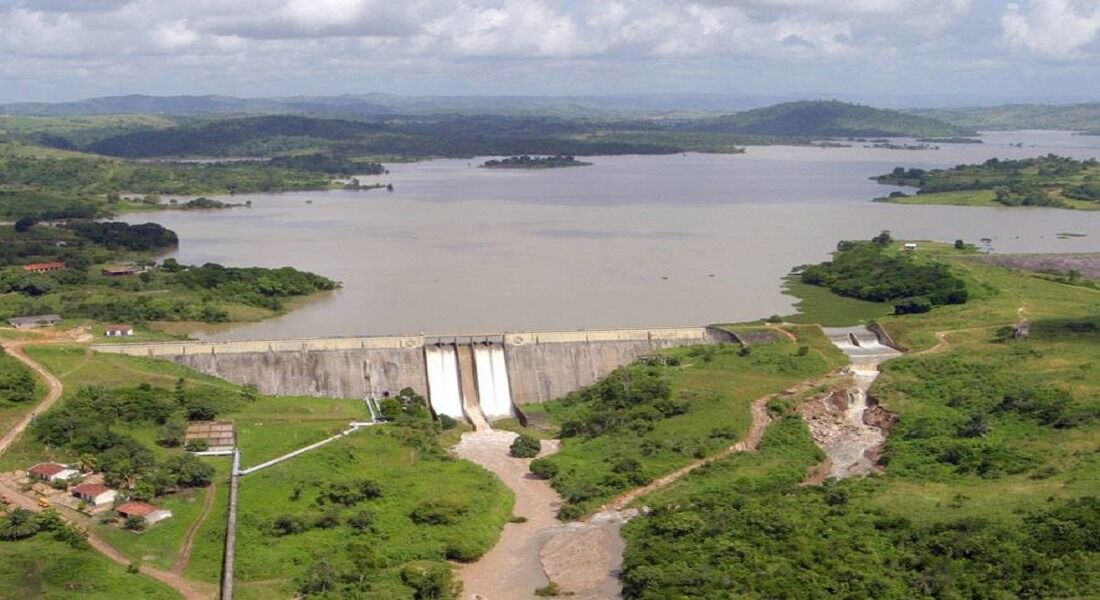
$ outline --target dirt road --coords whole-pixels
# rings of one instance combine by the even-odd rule
[[[9,448],[27,428],[36,416],[52,407],[62,395],[63,387],[60,381],[51,373],[23,352],[23,347],[27,342],[4,342],[2,346],[5,352],[34,371],[48,387],[47,394],[38,404],[25,415],[7,432],[0,439],[0,454],[6,452]]]

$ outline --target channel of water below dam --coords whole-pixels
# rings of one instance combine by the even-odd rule
[[[394,183],[395,191],[331,191],[238,195],[234,202],[252,201],[252,207],[215,211],[173,211],[127,215],[130,222],[156,221],[178,232],[182,241],[174,256],[183,263],[298,267],[341,280],[344,288],[279,318],[193,334],[212,339],[268,339],[331,336],[676,326],[738,321],[792,312],[793,299],[781,293],[782,279],[793,266],[825,260],[840,239],[868,238],[887,228],[898,238],[978,241],[987,237],[994,252],[1100,252],[1100,213],[1050,209],[905,206],[870,202],[895,189],[867,179],[902,165],[929,168],[984,161],[991,157],[1018,158],[1050,153],[1083,158],[1100,156],[1100,137],[1032,131],[985,133],[983,144],[948,144],[937,150],[910,151],[864,148],[752,147],[740,155],[609,156],[585,158],[595,166],[540,171],[501,171],[476,168],[484,158],[387,165],[390,175],[360,178],[366,183]]]

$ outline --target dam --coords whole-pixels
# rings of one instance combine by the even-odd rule
[[[255,385],[263,394],[352,398],[383,397],[409,387],[428,398],[434,413],[475,423],[522,415],[522,405],[548,401],[596,382],[617,368],[654,352],[679,346],[739,341],[734,334],[716,327],[673,328],[522,332],[486,335],[349,337],[243,341],[101,344],[91,347],[96,351],[169,360],[236,383]]]

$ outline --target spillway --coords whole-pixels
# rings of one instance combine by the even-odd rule
[[[425,347],[425,359],[426,363],[430,403],[436,414],[447,415],[458,420],[464,420],[465,416],[462,408],[462,398],[455,347],[450,345],[430,345]]]
[[[478,391],[481,411],[489,421],[514,416],[510,386],[506,365],[503,344],[477,344],[474,349]]]

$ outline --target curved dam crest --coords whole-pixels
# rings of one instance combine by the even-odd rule
[[[521,405],[548,401],[596,382],[617,368],[654,352],[678,346],[738,341],[733,333],[714,327],[525,332],[467,336],[401,336],[314,338],[310,339],[128,344],[104,344],[92,346],[94,351],[166,359],[239,384],[254,384],[263,394],[349,398],[381,397],[409,387],[428,398],[435,413],[477,421],[468,411],[477,406],[486,420],[522,415]]]

